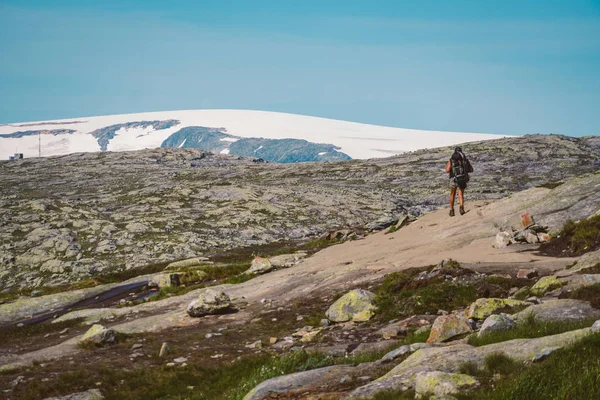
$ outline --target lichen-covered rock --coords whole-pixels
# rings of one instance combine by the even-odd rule
[[[192,317],[199,317],[214,314],[218,314],[231,307],[231,301],[229,296],[225,293],[219,290],[211,289],[209,288],[200,294],[199,298],[190,303],[187,308],[187,313]]]
[[[174,273],[166,273],[157,275],[152,279],[151,284],[158,286],[160,288],[178,286],[180,285],[180,274]]]
[[[336,322],[356,321],[359,322],[369,320],[375,313],[376,307],[374,303],[375,295],[371,292],[360,289],[356,289],[347,293],[330,306],[326,313],[327,318],[331,321]]]
[[[112,329],[108,329],[103,326],[99,324],[95,324],[85,333],[81,340],[81,343],[99,345],[116,343],[116,331]]]
[[[471,332],[472,330],[465,312],[461,312],[445,315],[437,317],[432,326],[429,338],[427,339],[427,343],[439,343],[459,335]]]
[[[46,398],[43,400],[102,400],[106,398],[101,394],[100,389],[92,389],[84,392],[74,393],[69,395],[57,397]]]
[[[436,316],[430,315],[415,315],[417,316],[412,316],[400,321],[389,324],[375,332],[375,334],[380,336],[384,339],[389,339],[400,336],[406,335],[408,328],[415,328],[430,327],[433,322],[436,318]]]
[[[513,241],[513,236],[511,233],[503,231],[498,233],[497,234],[493,243],[493,247],[500,249],[504,248],[510,245]]]
[[[584,271],[587,269],[600,265],[600,249],[595,251],[584,254],[570,270],[573,271]]]
[[[480,385],[478,381],[472,376],[464,374],[450,373],[438,371],[433,371],[431,372],[421,372],[416,375],[415,386],[416,398],[419,399],[426,395],[450,395],[474,389]]]
[[[528,318],[533,317],[537,321],[558,321],[571,322],[591,318],[600,317],[600,310],[593,308],[588,302],[572,299],[559,299],[555,300],[548,300],[541,304],[533,305],[516,314],[511,316],[517,322],[526,320]]]
[[[381,363],[385,363],[390,362],[394,360],[407,354],[411,354],[420,349],[429,347],[434,346],[434,344],[420,343],[412,343],[414,344],[400,346],[400,347],[385,354],[379,361]]]
[[[529,304],[523,301],[513,299],[491,298],[481,298],[478,299],[470,305],[467,311],[467,318],[480,319],[484,319],[493,314],[503,310],[507,311],[514,308],[527,306]]]
[[[245,272],[246,274],[255,275],[263,274],[269,272],[274,268],[269,259],[260,257],[255,257],[252,262],[251,267]]]
[[[192,258],[173,262],[167,265],[166,269],[173,269],[191,267],[201,266],[202,264],[207,262],[209,260],[208,258],[200,257],[194,257],[196,258]]]
[[[482,325],[478,334],[479,337],[491,332],[502,331],[510,330],[516,326],[515,322],[509,317],[502,315],[498,315],[494,314],[486,318]]]
[[[537,296],[541,296],[547,292],[560,287],[564,284],[559,279],[554,276],[546,276],[541,278],[538,282],[532,286],[531,290],[530,290],[533,295]]]

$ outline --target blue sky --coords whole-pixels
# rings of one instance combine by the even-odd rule
[[[410,128],[499,133],[561,133],[576,136],[600,134],[600,0],[511,0],[333,1],[296,0],[98,1],[66,0],[22,1],[0,0],[0,123],[150,111],[209,108],[231,108],[270,110]]]

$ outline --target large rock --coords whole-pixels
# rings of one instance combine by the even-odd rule
[[[504,231],[497,233],[497,234],[493,243],[493,247],[500,249],[504,248],[510,245],[513,241],[513,234]]]
[[[252,262],[251,267],[245,272],[246,274],[255,275],[263,274],[269,272],[274,268],[269,259],[260,257],[255,257]]]
[[[542,296],[547,292],[560,287],[564,284],[559,279],[554,276],[545,276],[540,279],[535,285],[533,285],[530,291],[532,295],[538,296]]]
[[[433,371],[431,372],[421,372],[416,375],[415,384],[415,390],[416,394],[415,398],[420,399],[427,395],[450,395],[474,389],[480,385],[478,381],[473,377],[465,374],[450,373],[438,371]]]
[[[375,295],[371,292],[360,289],[356,289],[347,293],[330,306],[326,313],[327,318],[332,321],[337,322],[355,321],[359,322],[369,320],[375,313],[376,307],[374,304]]]
[[[530,304],[520,300],[496,298],[482,298],[478,299],[470,305],[467,311],[467,318],[478,319],[484,319],[491,315],[500,311],[508,311],[514,308],[526,306]]]
[[[116,343],[116,331],[112,329],[108,329],[103,326],[99,324],[95,324],[85,333],[81,340],[81,343],[99,345]]]
[[[562,321],[569,322],[578,321],[583,319],[600,317],[600,310],[592,308],[588,302],[572,299],[560,299],[556,300],[548,300],[541,304],[533,305],[518,313],[511,317],[518,322],[523,321],[531,316],[537,321]]]
[[[421,372],[441,371],[443,372],[458,373],[462,365],[467,362],[472,362],[477,368],[485,368],[485,358],[491,354],[502,354],[518,362],[530,362],[536,355],[549,348],[560,348],[570,345],[591,334],[591,328],[586,328],[555,335],[532,339],[518,339],[477,347],[466,344],[459,344],[447,346],[424,348],[414,353],[386,374],[375,381],[356,389],[350,393],[347,399],[373,398],[379,392],[385,391],[414,389],[417,374]]]
[[[154,285],[159,287],[159,288],[179,286],[180,284],[180,274],[174,273],[166,273],[157,275],[153,278],[151,282],[151,286]]]
[[[193,258],[187,259],[173,262],[167,265],[166,269],[173,269],[191,267],[202,266],[200,265],[206,264],[209,259],[204,257],[197,257]]]
[[[502,331],[510,330],[516,326],[515,322],[509,317],[502,315],[497,315],[493,314],[486,318],[482,325],[478,334],[479,337],[491,332]]]
[[[471,332],[472,330],[465,312],[460,312],[446,315],[444,315],[437,317],[433,324],[427,343],[439,343],[459,335]]]
[[[591,286],[600,283],[600,274],[583,274],[582,277],[584,286]]]
[[[199,317],[207,315],[218,314],[231,307],[231,301],[229,296],[225,293],[219,290],[211,289],[209,288],[200,294],[199,298],[190,303],[187,308],[187,313],[192,317]]]
[[[530,279],[534,278],[538,276],[538,272],[535,268],[533,269],[519,269],[518,273],[517,274],[517,279]]]
[[[56,397],[46,398],[43,400],[102,400],[106,398],[101,394],[100,389],[92,389],[87,391],[83,392],[76,393],[64,396]]]
[[[259,384],[246,395],[242,400],[259,400],[276,398],[282,394],[286,398],[293,398],[307,392],[315,393],[331,391],[331,388],[339,388],[342,380],[349,383],[362,376],[369,375],[378,367],[375,363],[363,363],[355,367],[348,365],[337,365],[284,375],[267,380]]]

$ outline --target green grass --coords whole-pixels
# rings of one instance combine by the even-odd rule
[[[578,222],[574,222],[569,220],[565,223],[561,232],[561,236],[567,237],[570,241],[570,246],[573,251],[576,252],[588,251],[600,247],[600,214]]]
[[[595,322],[596,318],[587,319],[574,322],[568,322],[558,321],[546,322],[536,321],[534,317],[530,317],[521,323],[517,324],[515,328],[507,331],[491,332],[478,338],[476,334],[469,336],[468,343],[474,346],[480,346],[522,338],[535,338],[557,334],[578,329],[589,327]]]
[[[461,273],[456,266],[450,265],[447,271],[443,271],[440,277],[425,280],[415,281],[414,278],[425,269],[421,268],[407,270],[386,275],[381,285],[375,290],[378,313],[383,320],[389,320],[401,317],[429,313],[436,313],[439,309],[450,310],[466,306],[478,298],[477,289],[474,285],[457,283],[444,279],[443,276],[447,273],[455,276]]]
[[[547,360],[520,370],[509,379],[485,385],[480,389],[471,393],[467,393],[455,396],[460,400],[473,400],[477,399],[496,400],[522,399],[533,400],[569,400],[596,399],[600,398],[600,334],[593,334],[566,348],[556,351],[549,356]]]

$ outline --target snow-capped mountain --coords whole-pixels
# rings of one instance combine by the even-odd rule
[[[489,134],[431,131],[387,127],[285,113],[243,110],[189,110],[104,116],[0,125],[0,159],[6,159],[15,152],[23,153],[26,158],[41,156],[62,155],[75,152],[108,151],[125,151],[164,146],[200,148],[219,153],[258,157],[277,162],[316,161],[329,161],[357,158],[361,159],[383,157],[419,149],[445,146],[466,142],[501,138],[501,135]]]

